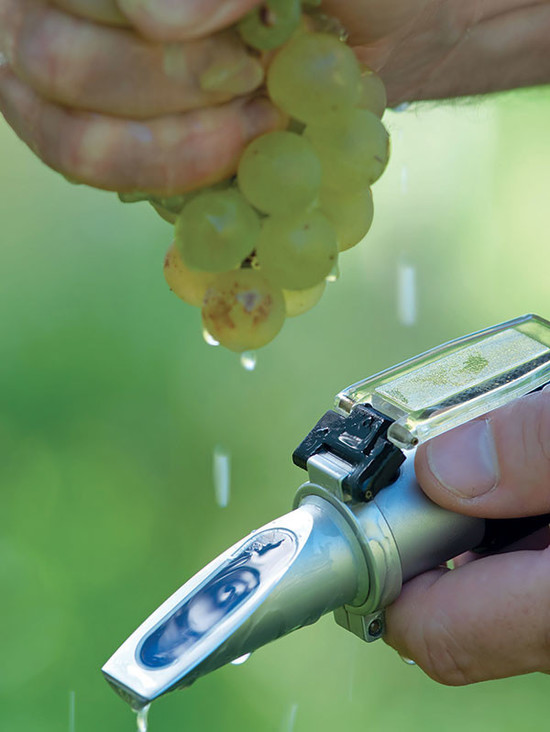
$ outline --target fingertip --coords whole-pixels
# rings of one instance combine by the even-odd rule
[[[455,686],[549,669],[550,665],[550,652],[547,608],[550,589],[548,574],[550,555],[547,549],[542,551],[523,551],[483,558],[454,570],[431,572],[408,581],[396,602],[387,609],[387,642],[403,656],[413,659],[431,678],[446,685]]]
[[[451,570],[440,567],[424,573],[405,584],[398,599],[386,609],[386,632],[384,636],[384,641],[401,655],[416,661],[413,639],[414,630],[422,613],[422,604],[418,602],[417,598],[422,598],[442,576]]]
[[[165,42],[188,40],[205,36],[229,26],[261,1],[259,0],[117,0],[121,10],[144,36],[154,41]]]

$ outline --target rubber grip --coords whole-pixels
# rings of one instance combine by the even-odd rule
[[[490,519],[486,520],[486,530],[482,542],[472,550],[479,554],[488,553],[495,553],[516,542],[526,537],[550,524],[550,514],[535,516],[522,518],[506,519]]]

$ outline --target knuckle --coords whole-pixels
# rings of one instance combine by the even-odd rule
[[[469,654],[462,646],[449,626],[447,618],[440,618],[432,616],[424,623],[421,636],[422,657],[419,665],[432,679],[446,686],[463,686],[474,682],[472,670],[472,660]]]
[[[59,40],[58,13],[54,10],[47,10],[39,5],[34,12],[26,13],[19,28],[16,40],[15,64],[17,69],[29,83],[42,87],[51,82],[52,74],[56,67],[58,46],[55,40]]]

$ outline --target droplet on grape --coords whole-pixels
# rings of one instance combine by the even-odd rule
[[[205,341],[207,345],[214,347],[220,346],[220,342],[215,339],[208,330],[204,327],[203,328],[202,333],[204,341]]]
[[[257,353],[254,351],[246,351],[241,354],[240,358],[240,362],[245,371],[251,372],[255,370],[257,363]]]
[[[328,283],[335,283],[340,277],[340,269],[338,264],[337,262],[331,271],[328,275],[327,274],[326,281]]]

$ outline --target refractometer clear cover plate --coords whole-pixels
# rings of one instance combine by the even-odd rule
[[[527,315],[447,343],[347,388],[337,396],[336,405],[339,410],[349,413],[356,404],[367,403],[395,421],[388,431],[388,438],[401,449],[409,449],[433,437],[502,405],[550,381],[550,323],[537,315]]]

